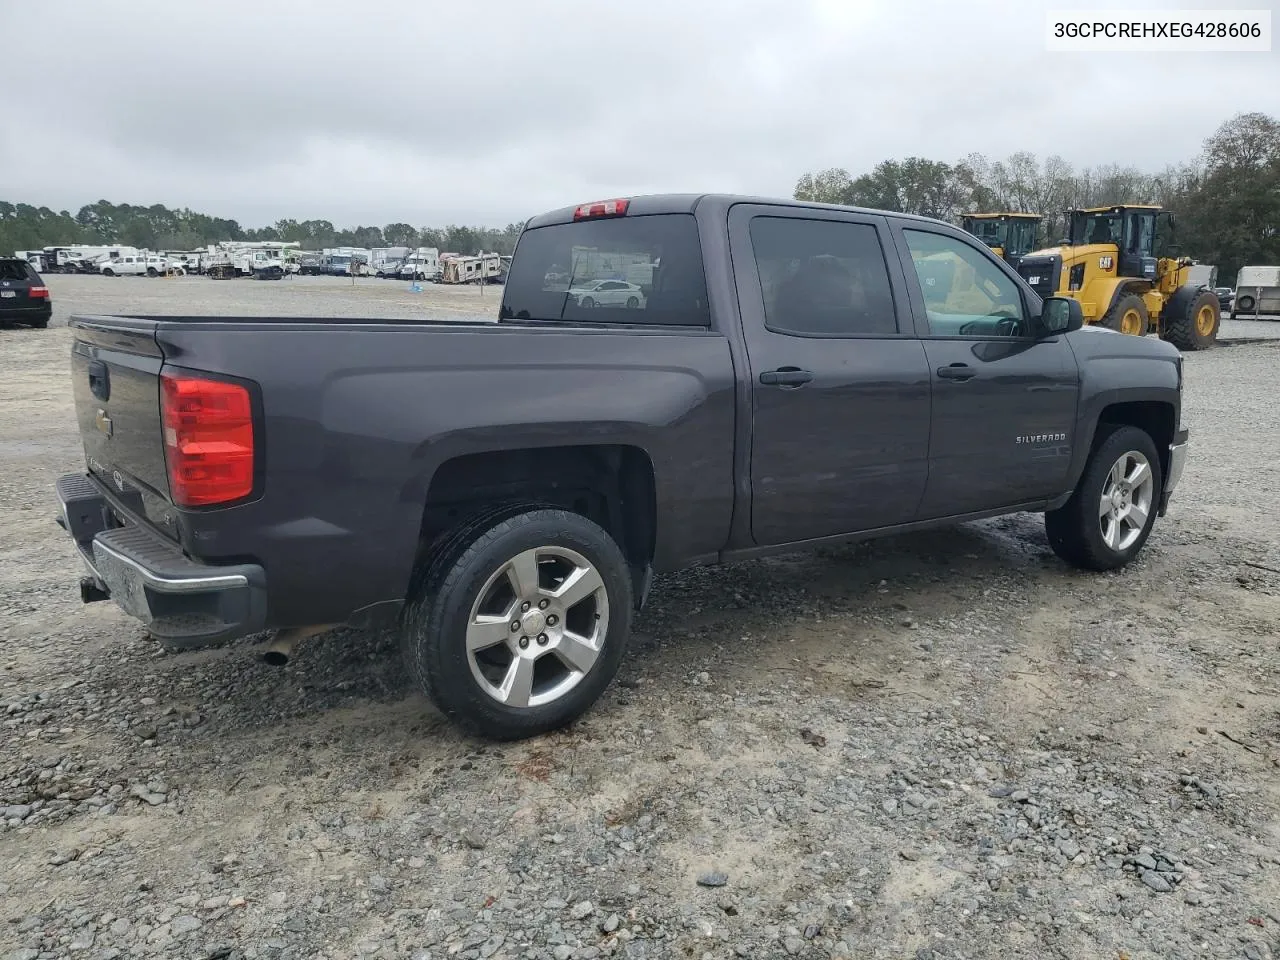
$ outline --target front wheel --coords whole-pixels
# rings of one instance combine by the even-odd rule
[[[1098,571],[1117,569],[1131,561],[1145,543],[1155,522],[1163,483],[1162,469],[1156,445],[1150,435],[1137,427],[1125,425],[1100,425],[1098,429],[1108,431],[1096,445],[1073,495],[1062,508],[1045,513],[1046,530],[1051,547],[1065,561],[1080,568]]]
[[[1128,294],[1120,297],[1115,304],[1099,322],[1100,325],[1127,335],[1144,336],[1148,332],[1149,316],[1145,303],[1141,297],[1133,294]]]
[[[488,738],[511,740],[537,735],[567,724],[588,710],[604,691],[618,669],[629,634],[632,605],[630,571],[621,551],[605,530],[583,516],[556,509],[532,509],[510,515],[494,514],[458,530],[437,552],[406,615],[402,640],[407,663],[431,701],[448,717]]]
[[[580,306],[587,309],[591,309],[596,306],[596,302],[591,296],[585,296],[580,301]]]
[[[104,276],[111,277],[115,276],[114,271],[110,268],[104,268],[102,272]]]

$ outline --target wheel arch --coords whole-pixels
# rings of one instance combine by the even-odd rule
[[[642,603],[648,588],[656,544],[657,492],[654,464],[649,452],[637,445],[619,443],[533,446],[459,454],[440,463],[426,483],[414,571],[429,563],[435,549],[450,531],[476,513],[495,504],[524,502],[556,507],[587,517],[600,525],[618,543],[631,568],[636,604]]]
[[[1089,448],[1090,455],[1109,431],[1105,428],[1111,425],[1127,425],[1137,427],[1152,437],[1161,462],[1162,476],[1167,475],[1170,465],[1170,450],[1177,428],[1178,413],[1173,404],[1154,400],[1129,400],[1109,404],[1100,411]]]

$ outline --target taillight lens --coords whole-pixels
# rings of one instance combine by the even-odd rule
[[[47,299],[49,296],[49,292],[47,286],[32,286],[28,288],[28,294],[31,299]]]
[[[166,460],[172,501],[179,506],[204,506],[229,502],[246,497],[252,492],[254,481],[254,431],[250,393],[243,385],[187,376],[161,375],[162,417]]]

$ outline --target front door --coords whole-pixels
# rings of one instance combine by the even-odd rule
[[[1040,337],[1038,317],[1030,315],[1018,285],[987,252],[952,234],[906,224],[898,233],[906,261],[914,267],[909,282],[932,381],[932,409],[928,479],[919,517],[927,519],[984,511],[1051,498],[1069,489],[1069,471],[1079,390],[1078,366],[1070,346],[1062,336]]]
[[[750,369],[753,423],[750,466],[752,535],[758,545],[774,545],[889,526],[914,519],[924,488],[928,452],[930,385],[924,348],[912,331],[903,275],[895,257],[885,258],[893,245],[884,218],[760,205],[735,205],[729,219],[732,253]]]

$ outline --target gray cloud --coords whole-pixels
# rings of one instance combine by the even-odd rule
[[[1083,165],[1115,162],[1153,169],[1192,157],[1219,122],[1240,109],[1280,114],[1280,54],[1051,54],[1044,51],[1042,3],[817,0],[792,4],[755,0],[610,4],[580,0],[544,4],[499,0],[462,4],[309,2],[186,4],[133,0],[128,4],[6,4],[5,35],[39,37],[38,43],[5,43],[0,79],[12,106],[0,128],[0,197],[74,209],[95,198],[190,207],[255,225],[286,216],[370,223],[504,222],[575,201],[661,190],[726,190],[786,196],[804,171],[837,164],[859,173],[883,158],[915,155],[953,161],[975,150],[998,157],[1023,148]],[[31,106],[30,123],[13,123],[12,98],[20,90]]]

